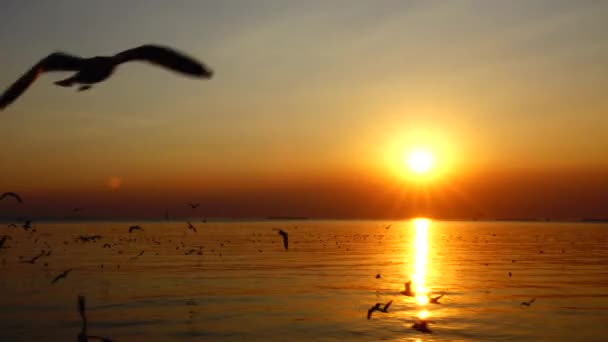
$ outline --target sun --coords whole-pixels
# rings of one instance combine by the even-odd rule
[[[409,154],[407,158],[407,164],[410,170],[415,173],[420,175],[429,173],[432,169],[434,163],[433,156],[428,150],[422,149],[416,149]]]

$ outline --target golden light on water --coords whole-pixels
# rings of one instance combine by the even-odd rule
[[[412,275],[412,286],[415,297],[419,305],[424,305],[428,303],[428,294],[429,292],[425,285],[425,277],[427,264],[428,244],[428,228],[430,223],[430,219],[418,218],[412,221],[415,230],[414,251],[414,272]]]

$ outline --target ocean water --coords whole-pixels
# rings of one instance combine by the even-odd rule
[[[36,233],[2,226],[0,234],[9,236],[0,254],[0,341],[75,341],[81,328],[76,296],[85,295],[89,333],[119,341],[377,341],[606,341],[608,332],[608,224],[509,222],[376,221],[300,221],[218,222],[193,222],[198,232],[189,230],[186,222],[35,223]],[[425,315],[432,333],[427,334],[411,329],[414,320]],[[375,312],[368,321],[367,310],[377,302],[383,303],[394,300],[387,313]],[[289,232],[289,250],[285,250],[275,227]],[[411,280],[416,297],[403,296],[404,282]],[[78,235],[102,235],[95,242],[76,241]],[[444,294],[439,304],[425,303],[427,295]],[[69,276],[52,284],[53,277],[70,268]],[[128,226],[139,223],[145,231],[128,233]],[[42,253],[46,253],[32,264],[22,262]],[[529,307],[520,303],[536,298]]]

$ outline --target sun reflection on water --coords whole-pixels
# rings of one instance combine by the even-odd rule
[[[428,228],[430,223],[430,219],[418,218],[412,221],[415,230],[414,251],[414,272],[412,276],[412,286],[415,297],[419,305],[425,305],[429,302],[428,295],[429,291],[425,284],[425,276],[427,263],[428,245]]]

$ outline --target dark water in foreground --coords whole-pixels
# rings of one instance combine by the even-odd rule
[[[142,223],[145,232],[127,233],[130,223],[37,224],[35,233],[2,227],[0,234],[10,236],[0,254],[0,341],[75,341],[81,325],[76,306],[77,294],[86,295],[89,333],[123,341],[203,340],[210,341],[434,341],[602,341],[608,337],[608,224],[471,222],[290,221],[279,222],[195,223],[198,233],[188,230],[186,222]],[[422,311],[427,313],[433,334],[424,334],[409,328]],[[388,314],[376,312],[370,321],[366,319],[368,308],[377,302],[392,300]],[[402,296],[403,282],[413,280],[420,299]],[[289,251],[285,251],[274,227],[281,227],[290,233]],[[76,242],[74,238],[84,234],[99,234],[103,237],[95,242]],[[427,292],[433,295],[444,294],[440,305],[423,303]],[[42,256],[33,264],[19,262],[39,255],[41,250],[52,250],[51,256]],[[74,269],[66,278],[50,284],[56,275],[69,268]],[[532,298],[537,299],[529,308],[519,304]]]

